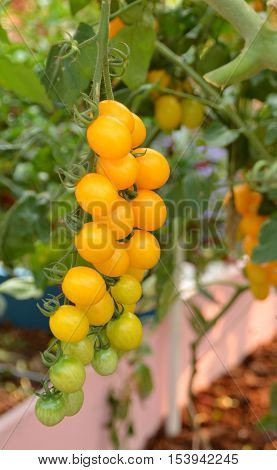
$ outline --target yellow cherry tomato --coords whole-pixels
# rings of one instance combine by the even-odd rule
[[[113,347],[122,351],[127,351],[132,350],[138,348],[141,342],[142,338],[142,325],[138,317],[134,314],[130,312],[124,313],[118,318],[109,322],[107,326],[107,335],[110,342]]]
[[[157,189],[164,185],[168,179],[170,174],[170,168],[167,159],[159,152],[153,149],[147,148],[140,148],[135,150],[137,153],[142,155],[137,157],[136,159],[138,166],[138,172],[137,176],[136,183],[139,189],[146,189],[150,190]]]
[[[158,242],[156,238],[150,233],[146,231],[140,230],[134,230],[134,233],[128,243],[128,252],[130,260],[130,266],[135,267],[141,269],[149,269],[155,266],[159,260],[160,256],[160,247]]]
[[[129,275],[125,274],[120,277],[118,283],[117,281],[115,285],[111,287],[111,294],[117,303],[124,304],[130,305],[129,304],[137,303],[140,298],[142,294],[142,290],[141,285],[135,278]]]
[[[202,104],[197,101],[188,99],[184,99],[182,102],[182,124],[189,128],[190,129],[194,129],[198,127],[202,124],[204,117],[204,108]]]
[[[86,260],[93,264],[102,263],[109,259],[113,256],[115,249],[115,242],[112,233],[105,223],[103,224],[95,222],[91,222],[84,224],[82,228],[79,233],[75,237],[75,245],[81,257]]]
[[[145,269],[141,269],[133,267],[134,266],[129,266],[128,271],[127,269],[126,274],[129,274],[134,277],[140,282],[142,281],[145,275]]]
[[[104,100],[99,103],[99,116],[111,116],[117,119],[121,122],[128,128],[131,133],[134,129],[134,123],[135,125],[133,114],[126,106],[119,102],[112,100]]]
[[[110,230],[113,236],[117,240],[121,240],[125,238],[130,234],[133,229],[134,225],[134,217],[133,212],[131,206],[128,201],[122,198],[118,198],[118,199],[113,206],[112,210],[107,217],[100,219],[101,223],[105,223]]]
[[[113,159],[122,158],[130,152],[132,145],[131,133],[124,123],[113,117],[104,115],[98,117],[91,123],[87,129],[87,138],[89,145],[95,152],[98,155],[102,158]]]
[[[137,159],[131,154],[127,154],[126,156],[120,159],[114,160],[103,159],[99,158],[96,165],[97,173],[102,175],[109,179],[109,180],[114,186],[118,190],[123,190],[129,188],[134,185],[136,181],[138,172],[138,166]]]
[[[130,263],[129,256],[126,248],[120,246],[120,244],[116,244],[113,255],[103,263],[94,263],[95,268],[103,274],[107,276],[114,277],[118,277],[126,273]]]
[[[125,25],[124,23],[119,16],[117,16],[109,22],[109,39],[112,39]]]
[[[106,292],[102,299],[97,303],[93,305],[83,306],[78,306],[78,308],[84,312],[87,318],[90,325],[96,326],[100,326],[106,324],[112,317],[115,309],[114,302],[110,294]]]
[[[165,131],[170,131],[174,129],[178,128],[181,123],[182,113],[182,109],[180,104],[178,100],[175,96],[169,95],[163,95],[156,100],[155,105],[155,117],[158,123],[160,128]]]
[[[110,210],[113,203],[118,199],[118,195],[115,189],[112,184],[105,176],[94,173],[89,173],[82,178],[78,183],[75,190],[75,195],[78,202],[82,209],[91,214],[92,214],[94,218],[98,218],[102,216],[106,216]]]
[[[134,227],[144,230],[149,231],[153,231],[158,229],[165,223],[167,214],[167,210],[165,205],[162,199],[158,194],[154,192],[149,190],[138,190],[137,195],[131,202],[131,204],[134,216]]]
[[[141,145],[145,141],[146,135],[146,128],[141,118],[135,114],[133,112],[134,122],[134,129],[131,135],[132,143],[132,148],[135,148]]]
[[[62,290],[64,294],[69,300],[75,304],[82,305],[87,305],[94,304],[100,301],[103,297],[106,291],[106,286],[104,281],[100,274],[96,270],[86,267],[79,266],[71,268],[66,274],[62,283]]]
[[[63,305],[50,317],[50,321],[49,323],[51,331],[56,338],[67,343],[75,343],[84,339],[88,332],[89,328],[89,324],[86,315],[82,312],[75,306],[67,305]]]
[[[251,282],[250,285],[250,289],[254,297],[258,300],[264,300],[268,297],[270,289],[268,283],[264,282],[265,283],[257,283]]]

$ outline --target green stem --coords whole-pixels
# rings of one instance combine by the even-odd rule
[[[222,308],[219,312],[209,323],[210,325],[208,331],[215,326],[215,324],[219,321],[235,302],[239,296],[249,288],[248,284],[246,285],[238,286],[236,290],[230,299]]]
[[[264,146],[249,127],[245,123],[239,115],[236,109],[233,109],[230,105],[223,102],[220,94],[199,75],[191,66],[184,62],[184,60],[159,41],[156,41],[156,50],[170,62],[178,66],[194,79],[195,82],[200,86],[203,91],[210,99],[214,100],[214,106],[221,110],[222,117],[227,118],[245,135],[260,154],[260,156],[266,159],[271,158]]]
[[[161,93],[174,95],[181,98],[186,98],[191,99],[195,101],[197,101],[205,105],[215,109],[220,110],[221,106],[215,103],[210,100],[197,96],[187,93],[182,92],[177,90],[174,90],[169,88],[157,87],[157,88]]]
[[[250,6],[245,0],[204,0],[206,3],[216,10],[217,13],[224,18],[234,26],[245,40],[248,42],[252,41],[258,32],[262,24],[262,22],[259,16]]]
[[[101,84],[103,68],[104,60],[107,53],[108,33],[108,27],[110,7],[111,0],[102,0],[101,5],[101,10],[99,24],[99,29],[97,35],[97,55],[94,75],[93,78],[93,85],[90,96],[90,98],[92,93],[92,98],[95,103],[99,103],[100,98]]]
[[[121,14],[124,13],[136,5],[138,5],[144,1],[146,0],[136,0],[129,4],[128,4],[121,8],[116,11],[110,15],[110,19],[112,19]]]

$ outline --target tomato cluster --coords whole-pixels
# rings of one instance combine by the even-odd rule
[[[122,353],[138,348],[142,339],[142,325],[139,318],[134,314],[135,307],[142,294],[141,284],[145,271],[155,266],[160,256],[160,246],[152,232],[162,226],[166,219],[166,207],[162,199],[155,190],[159,188],[167,181],[170,171],[168,163],[164,156],[152,149],[139,147],[146,139],[146,130],[142,120],[121,103],[109,100],[99,102],[99,114],[87,129],[87,141],[97,160],[94,172],[88,173],[79,180],[75,189],[76,200],[91,220],[85,223],[75,237],[75,247],[81,257],[87,262],[87,266],[76,266],[69,269],[62,280],[62,290],[65,297],[71,303],[60,306],[50,317],[50,329],[57,341],[62,352],[58,359],[50,366],[49,377],[53,387],[38,400],[36,412],[39,420],[45,425],[54,425],[67,415],[73,415],[81,408],[83,400],[82,386],[85,380],[85,366],[90,364],[99,375],[110,375],[116,370],[119,357]],[[51,411],[56,407],[56,413]]]
[[[199,101],[192,99],[180,99],[172,94],[164,94],[160,95],[159,91],[153,90],[151,96],[155,103],[155,117],[161,129],[165,131],[170,131],[178,128],[181,124],[190,129],[194,129],[198,127],[202,124],[204,117],[204,107]],[[177,91],[193,93],[190,83],[187,79],[173,83],[173,81],[169,74],[163,69],[151,70],[148,74],[148,83],[158,84],[162,88],[167,88],[172,85]]]
[[[248,183],[244,183],[234,187],[234,202],[236,211],[241,217],[238,232],[239,232],[239,236],[242,240],[242,247],[245,255],[251,257],[254,248],[258,243],[258,239],[261,226],[268,218],[258,213],[262,200],[262,195],[258,192],[252,191]],[[245,268],[245,273],[250,283],[250,288],[256,299],[263,300],[269,295],[270,285],[277,285],[277,265],[276,261],[262,264],[256,264],[250,261],[249,261]]]

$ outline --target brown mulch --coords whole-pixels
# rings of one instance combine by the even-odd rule
[[[198,422],[201,423],[201,431],[209,448],[222,450],[245,449],[277,449],[277,432],[262,432],[256,428],[257,421],[268,412],[269,408],[270,393],[272,384],[277,381],[277,337],[270,343],[258,348],[255,352],[246,358],[243,363],[231,371],[231,375],[226,375],[219,378],[207,389],[198,394],[195,401]],[[146,449],[185,450],[192,449],[192,434],[186,409],[183,412],[183,423],[181,433],[175,438],[167,437],[162,425],[156,435],[148,441]]]
[[[44,376],[45,370],[41,362],[39,352],[44,350],[47,347],[50,337],[48,333],[42,330],[17,328],[9,324],[1,324],[0,329],[0,415],[7,411],[33,393],[34,390],[41,387],[40,377]],[[14,372],[19,374],[18,378],[14,376]],[[35,376],[31,375],[35,372]]]

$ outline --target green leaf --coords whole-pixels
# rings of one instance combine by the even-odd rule
[[[43,295],[43,291],[36,287],[34,279],[31,277],[24,277],[20,278],[16,277],[7,280],[0,285],[0,293],[9,295],[13,297],[18,300],[24,300],[32,298],[39,298]]]
[[[97,46],[95,41],[91,41],[80,49],[80,54],[76,53],[77,54],[61,60],[61,56],[65,54],[64,45],[60,44],[53,45],[48,56],[45,71],[42,80],[49,96],[55,104],[71,107],[76,101],[82,91],[86,90],[93,75],[94,66],[97,52]],[[74,37],[79,44],[86,40],[90,39],[94,36],[94,32],[91,26],[81,22]]]
[[[139,395],[142,400],[148,397],[151,393],[153,389],[153,382],[151,373],[150,369],[146,364],[142,363],[137,365],[134,375],[135,382],[137,387],[137,390]]]
[[[237,130],[231,130],[226,126],[219,121],[215,121],[206,128],[203,132],[202,136],[205,141],[209,146],[216,147],[224,147],[235,141],[239,136],[240,132]]]
[[[69,0],[70,4],[70,7],[72,15],[75,15],[78,11],[82,9],[86,6],[92,1],[90,0]]]
[[[7,34],[5,30],[1,25],[0,23],[0,41],[4,43],[9,44],[9,40]]]
[[[52,108],[51,102],[48,98],[44,88],[41,83],[38,77],[31,67],[24,64],[14,63],[10,61],[7,57],[0,56],[0,67],[1,71],[0,76],[0,87],[13,92],[20,97],[39,104],[43,106],[50,111]]]
[[[0,230],[0,257],[3,261],[8,263],[28,253],[34,252],[34,244],[38,239],[45,242],[49,240],[50,232],[49,222],[47,217],[48,213],[48,201],[42,197],[32,192],[26,192],[6,213],[1,223]]]
[[[144,19],[129,26],[124,27],[116,36],[112,43],[113,47],[118,47],[120,42],[126,43],[130,48],[130,56],[129,61],[122,79],[127,86],[131,89],[134,89],[140,86],[145,82],[151,58],[154,51],[155,39],[156,34],[155,34],[153,21],[148,21]]]
[[[277,229],[277,214],[272,217],[272,218],[268,220],[262,225],[259,237],[259,245],[255,247],[253,252],[252,261],[255,263],[260,263],[269,262],[277,259],[277,235],[276,237]]]

